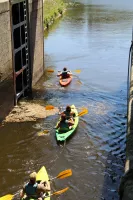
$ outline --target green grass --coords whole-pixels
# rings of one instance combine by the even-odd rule
[[[45,27],[50,26],[48,25],[52,22],[50,21],[54,21],[54,19],[60,14],[62,14],[64,9],[65,9],[65,5],[62,0],[45,0],[44,5],[44,9],[43,7],[44,11],[44,25]]]

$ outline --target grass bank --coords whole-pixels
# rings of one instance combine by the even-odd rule
[[[66,8],[65,3],[64,5],[63,0],[44,0],[44,9],[43,7],[44,11],[44,30],[48,28],[54,21],[56,19],[62,15]]]

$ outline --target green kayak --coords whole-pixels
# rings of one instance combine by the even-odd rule
[[[57,141],[65,141],[69,136],[73,134],[76,129],[78,125],[79,120],[78,113],[78,112],[75,106],[73,105],[71,105],[71,109],[73,113],[74,112],[76,116],[75,119],[74,117],[75,122],[71,129],[68,129],[62,132],[61,133],[59,129],[56,129],[56,137]],[[57,126],[60,121],[59,119],[59,121],[56,126]]]

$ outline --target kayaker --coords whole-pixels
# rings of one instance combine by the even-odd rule
[[[20,192],[20,198],[26,199],[29,198],[35,198],[39,200],[42,200],[43,199],[43,195],[49,191],[50,191],[50,185],[48,181],[42,181],[39,183],[36,182],[36,172],[34,172],[30,174],[29,179],[30,179],[28,183],[23,186],[23,188]]]
[[[63,79],[71,77],[69,76],[72,75],[71,71],[68,71],[66,67],[64,67],[62,72],[61,72],[56,76],[61,76],[62,78]]]
[[[66,114],[62,113],[61,115],[61,119],[57,126],[56,125],[57,130],[59,127],[60,131],[65,131],[67,129],[71,129],[74,124],[74,123],[73,119],[71,119],[67,120]]]
[[[75,117],[75,113],[73,111],[72,113],[71,106],[68,105],[66,108],[67,109],[63,112],[66,116],[66,117],[68,120],[71,119],[73,120],[73,117]]]

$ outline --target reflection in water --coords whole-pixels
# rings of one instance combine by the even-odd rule
[[[65,145],[60,146],[56,143],[54,126],[55,126],[59,117],[58,115],[51,116],[45,119],[30,123],[9,124],[1,128],[0,155],[0,171],[1,183],[0,187],[1,195],[17,192],[26,180],[29,173],[34,170],[38,170],[43,165],[45,165],[50,176],[55,176],[62,170],[69,168],[73,169],[73,176],[69,178],[60,181],[56,180],[52,185],[53,191],[68,185],[71,187],[63,196],[59,196],[58,199],[76,200],[83,199],[95,200],[104,199],[109,200],[118,199],[118,195],[117,191],[120,179],[124,169],[125,153],[126,115],[126,87],[127,65],[128,50],[130,42],[133,12],[130,0],[126,1],[126,6],[123,1],[95,0],[91,1],[87,0],[79,0],[71,8],[71,5],[62,19],[57,21],[45,35],[45,68],[53,68],[55,72],[45,74],[34,88],[34,99],[41,103],[64,107],[68,104],[75,104],[79,111],[81,107],[88,107],[89,113],[80,118],[79,125],[77,130],[71,139],[67,141]],[[81,69],[81,73],[75,75],[71,84],[67,88],[60,87],[58,80],[56,76],[58,70],[60,70],[65,66],[72,70]],[[46,129],[48,133],[38,138],[38,133]]]

